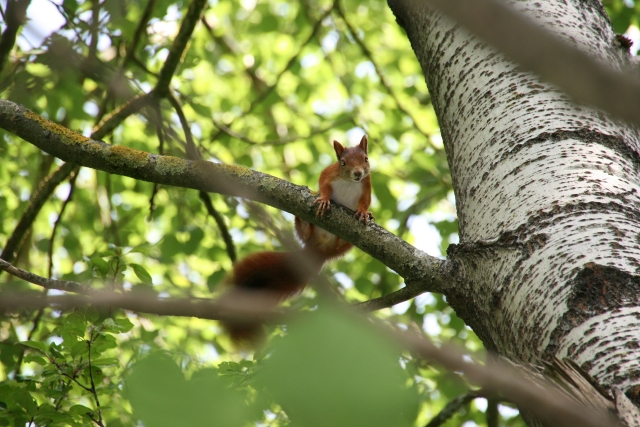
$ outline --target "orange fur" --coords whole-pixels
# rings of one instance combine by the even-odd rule
[[[297,252],[260,252],[252,254],[235,264],[230,282],[238,288],[245,290],[265,290],[274,294],[276,301],[284,299],[302,290],[306,285],[320,270],[326,261],[342,256],[353,247],[351,243],[315,225],[296,217],[295,222],[296,233],[304,245],[304,250]],[[319,188],[320,196],[315,202],[318,206],[317,215],[322,216],[330,208],[332,200],[346,203],[347,207],[356,211],[355,215],[358,220],[367,223],[374,216],[368,211],[371,201],[371,190],[370,169],[368,161],[368,142],[365,135],[357,147],[345,148],[337,141],[333,142],[338,161],[323,170],[319,179]],[[261,325],[248,322],[229,322],[225,325],[235,343],[252,343],[260,334]]]

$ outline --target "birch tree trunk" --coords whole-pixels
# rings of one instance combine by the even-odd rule
[[[450,304],[483,341],[487,349],[519,361],[535,362],[555,356],[574,360],[607,389],[621,388],[636,405],[640,404],[640,162],[638,131],[609,119],[600,112],[573,105],[564,94],[506,59],[490,46],[419,1],[388,0],[399,22],[405,29],[423,69],[442,132],[455,189],[461,244],[451,248],[448,255],[457,268],[459,280],[444,292]],[[524,14],[568,42],[617,69],[629,67],[628,53],[621,47],[599,0],[549,0],[511,2]]]

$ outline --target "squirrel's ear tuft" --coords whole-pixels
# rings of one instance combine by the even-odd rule
[[[365,151],[365,153],[368,153],[368,140],[366,135],[363,135],[363,136],[359,144],[359,147]]]
[[[334,140],[333,143],[334,149],[339,160],[342,154],[345,150],[344,146],[340,143],[338,141]]]

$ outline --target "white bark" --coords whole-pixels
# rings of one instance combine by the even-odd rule
[[[636,276],[640,270],[640,139],[636,130],[612,121],[599,112],[571,104],[565,95],[502,57],[494,49],[418,1],[389,0],[392,9],[407,32],[425,74],[447,152],[456,195],[461,242],[448,253],[459,270],[459,282],[444,292],[455,311],[474,329],[488,349],[518,360],[533,362],[553,356],[568,357],[586,369],[604,388],[619,387],[638,405],[640,401],[640,277]],[[620,48],[601,3],[596,0],[514,1],[519,10],[561,38],[620,70],[628,66],[627,53]]]

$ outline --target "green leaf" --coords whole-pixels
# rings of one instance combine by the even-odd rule
[[[17,403],[24,408],[28,415],[35,416],[37,409],[37,404],[29,392],[23,389],[16,388],[14,391],[14,396],[16,403]]]
[[[187,382],[180,368],[166,354],[153,354],[134,365],[130,375],[126,379],[126,388],[135,416],[142,420],[146,427],[171,427],[180,425],[222,427],[243,426],[247,420],[247,411],[242,398],[237,392],[225,388],[214,370],[204,370]]]
[[[213,292],[218,289],[219,286],[227,275],[227,272],[223,269],[221,269],[211,274],[207,280],[207,286],[210,292]]]
[[[130,266],[133,268],[134,272],[139,279],[145,284],[151,285],[153,284],[151,275],[140,265],[135,263],[131,263]]]
[[[110,358],[103,358],[92,360],[91,359],[91,364],[94,366],[104,367],[111,366],[119,366],[119,361],[116,357],[112,357]]]
[[[87,407],[83,405],[77,404],[70,407],[69,410],[70,413],[76,415],[84,415],[88,413],[93,413],[93,409]]]
[[[99,256],[97,255],[93,255],[90,259],[91,264],[96,268],[102,277],[106,277],[106,276],[109,271],[109,266],[108,262]]]
[[[22,341],[21,344],[28,347],[36,349],[46,354],[47,349],[47,345],[46,344],[42,342],[32,341]]]
[[[43,357],[42,357],[30,354],[26,356],[23,358],[24,363],[35,363],[41,366],[45,366],[50,362]]]
[[[266,360],[264,368],[257,374],[257,378],[286,411],[293,424],[308,427],[325,427],[411,426],[417,415],[418,406],[417,395],[406,387],[407,377],[400,367],[398,350],[363,320],[336,310],[324,308],[289,326],[290,333],[274,346],[272,357]]]
[[[125,333],[130,331],[134,326],[132,322],[129,319],[125,318],[117,318],[119,319],[114,319],[115,324],[118,328],[121,333]]]

